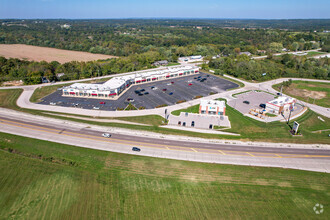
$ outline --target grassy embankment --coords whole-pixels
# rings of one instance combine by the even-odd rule
[[[289,133],[289,128],[287,124],[282,122],[263,123],[250,118],[243,115],[239,112],[227,105],[226,112],[231,122],[232,128],[225,131],[242,134],[239,136],[230,136],[199,133],[180,130],[176,130],[159,127],[159,125],[163,123],[163,117],[154,115],[120,118],[118,119],[141,123],[147,123],[154,126],[145,126],[116,123],[98,122],[66,117],[68,115],[58,116],[53,116],[45,114],[45,111],[32,110],[19,108],[16,104],[16,100],[22,90],[14,90],[10,91],[6,90],[2,90],[0,93],[0,107],[5,107],[30,113],[35,114],[62,119],[98,125],[133,129],[156,132],[164,134],[182,135],[205,138],[225,139],[235,139],[256,141],[277,142],[300,143],[312,143],[329,144],[328,131],[319,131],[330,129],[330,118],[322,117],[325,121],[325,123],[318,119],[319,115],[310,110],[298,119],[295,120],[300,123],[300,130],[303,136],[301,137],[292,137]],[[184,110],[173,111],[175,115],[185,111],[197,113],[200,106],[196,105]],[[84,116],[79,116],[82,117],[91,118]]]
[[[265,219],[309,219],[317,217],[321,219],[327,219],[326,208],[324,213],[318,216],[314,213],[313,208],[316,203],[321,203],[325,208],[330,206],[329,187],[330,174],[287,169],[255,167],[199,163],[121,154],[88,149],[0,133],[0,208],[0,219],[110,219],[239,219],[244,218]]]
[[[309,103],[329,108],[330,106],[330,83],[317,82],[305,81],[292,81],[291,85],[287,87],[283,87],[282,93],[283,91],[283,93]],[[281,83],[279,84],[273,85],[273,88],[278,91],[282,90],[281,89]]]

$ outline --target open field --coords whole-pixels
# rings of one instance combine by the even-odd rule
[[[90,61],[102,59],[106,59],[115,58],[115,56],[106,55],[100,54],[96,54],[85,52],[65,50],[52,48],[43,47],[27,45],[19,44],[0,44],[0,56],[3,56],[7,58],[11,58],[26,59],[32,61],[45,61],[49,62],[53,61],[57,61],[60,63],[64,63],[72,61]]]
[[[330,204],[329,190],[330,174],[277,168],[268,168],[201,163],[163,159],[106,152],[70,146],[12,135],[0,133],[0,200],[0,219],[118,219],[250,219],[310,219],[314,218],[327,219],[326,209]],[[318,215],[314,213],[313,208],[316,203],[322,204],[325,208],[325,213]]]
[[[330,83],[315,82],[307,81],[292,81],[292,84],[288,87],[283,87],[282,93],[283,91],[283,93],[296,98],[303,101],[321,106],[329,108],[330,106]],[[281,84],[275,84],[277,85],[273,85],[273,88],[279,91],[280,91],[281,87]]]
[[[107,119],[115,119],[152,125],[153,126],[145,126],[128,124],[116,123],[99,122],[73,118],[68,118],[69,113],[62,116],[55,112],[51,112],[35,110],[25,109],[20,108],[16,105],[16,101],[23,90],[13,89],[11,90],[0,90],[0,106],[33,114],[85,123],[98,125],[133,129],[175,135],[182,135],[205,138],[224,139],[239,139],[243,141],[258,141],[287,143],[324,144],[329,144],[328,129],[330,129],[330,119],[323,116],[324,122],[318,119],[318,114],[310,110],[296,120],[294,120],[301,124],[299,129],[302,134],[302,137],[292,137],[289,133],[290,128],[285,122],[278,122],[264,123],[245,116],[238,111],[227,105],[226,110],[226,114],[229,118],[231,122],[232,128],[225,131],[242,134],[239,136],[231,136],[199,133],[181,130],[177,130],[159,127],[159,125],[163,125],[164,118],[158,115],[150,115],[134,117],[114,118],[104,118]],[[189,107],[188,112],[198,113],[199,105]],[[176,114],[184,110],[179,110],[173,114]],[[46,113],[56,113],[56,115],[50,115]],[[82,118],[87,116],[79,116]],[[292,126],[293,121],[291,121]]]

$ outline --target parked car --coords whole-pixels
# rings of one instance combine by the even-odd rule
[[[207,75],[208,78],[210,75]]]
[[[171,83],[167,83],[167,85],[171,85]]]
[[[54,102],[50,102],[50,105],[56,105],[56,103]]]
[[[151,86],[152,91],[155,87],[153,86]]]
[[[144,92],[145,90],[146,89],[141,89],[140,92]]]
[[[144,95],[148,95],[149,93],[150,92],[145,92]]]
[[[138,96],[143,96],[143,93],[138,93]]]
[[[158,88],[157,87],[153,87],[152,90],[157,90]]]
[[[141,149],[137,147],[133,147],[132,150],[133,151],[135,151],[140,152],[141,150]]]
[[[170,92],[169,95],[173,95],[173,92]]]
[[[245,100],[244,102],[243,100],[243,103],[248,104],[250,104],[250,102]]]
[[[167,89],[165,88],[163,89],[161,90],[163,91],[167,91]]]
[[[94,106],[93,109],[95,110],[99,110],[100,108],[96,106]]]
[[[190,83],[187,85],[190,86],[194,84]]]
[[[111,134],[107,133],[103,133],[102,136],[108,138],[112,137],[111,136]]]
[[[98,102],[101,104],[105,104],[105,102],[101,101],[103,102]]]
[[[134,102],[134,99],[132,98],[127,98],[127,101],[130,102]]]
[[[259,106],[262,108],[266,108],[266,104],[260,104]]]
[[[138,94],[141,92],[139,90],[135,90],[135,93]]]
[[[171,83],[172,84],[174,84],[173,80]]]

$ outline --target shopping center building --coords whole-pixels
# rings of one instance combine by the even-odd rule
[[[135,72],[125,75],[112,78],[106,82],[102,84],[76,83],[69,86],[64,87],[62,91],[64,96],[76,97],[89,98],[93,98],[112,99],[119,96],[123,91],[132,85],[136,85],[146,83],[169,79],[178,77],[182,77],[193,74],[199,74],[199,67],[183,66],[178,67],[171,67],[159,70],[150,70]]]

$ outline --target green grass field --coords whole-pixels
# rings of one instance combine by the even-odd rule
[[[0,133],[0,219],[315,219],[328,219],[327,208],[330,204],[330,174],[286,169],[211,164],[163,159],[106,152],[82,148]],[[319,216],[314,213],[313,208],[316,203],[322,204],[325,208],[325,212]]]
[[[308,56],[310,57],[313,56],[325,54],[326,53],[322,52],[310,51],[312,52],[308,52],[307,55]]]
[[[329,108],[330,106],[330,83],[317,82],[303,81],[292,81],[292,84],[288,87],[283,87],[282,93],[283,91],[283,93],[309,103]],[[281,84],[275,84],[277,85],[273,85],[273,88],[279,91],[280,91],[281,87]]]

